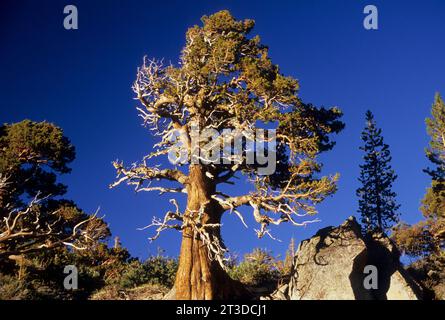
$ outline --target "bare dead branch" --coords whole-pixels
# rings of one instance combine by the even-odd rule
[[[39,192],[23,210],[11,209],[7,215],[0,222],[0,256],[21,255],[33,252],[45,250],[63,246],[69,246],[77,250],[86,250],[92,242],[100,238],[104,233],[105,223],[95,223],[102,220],[97,217],[97,212],[74,225],[70,234],[64,233],[61,226],[61,217],[51,219],[47,219],[52,216],[57,217],[58,210],[51,212],[45,214],[45,220],[37,205],[47,197],[39,198],[40,194]]]

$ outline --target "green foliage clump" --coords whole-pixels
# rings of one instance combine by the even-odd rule
[[[143,263],[137,260],[129,263],[119,281],[119,285],[124,288],[133,288],[145,284],[157,284],[169,287],[173,286],[178,265],[177,260],[172,258],[165,257],[165,256],[158,255],[150,257]]]
[[[432,179],[431,186],[428,190],[423,200],[421,209],[425,217],[433,219],[445,219],[445,104],[440,95],[436,94],[431,113],[431,118],[426,118],[427,130],[431,138],[429,148],[426,149],[426,155],[435,167],[426,169],[425,172],[430,175]]]
[[[123,288],[133,288],[141,285],[148,282],[149,278],[143,264],[139,260],[135,260],[128,264],[125,269],[121,277],[118,281],[119,286]]]
[[[168,258],[163,256],[159,256],[150,257],[144,264],[148,274],[150,275],[150,283],[161,284],[170,287],[174,284],[176,273],[178,267],[178,263],[176,259]]]
[[[277,260],[273,257],[269,251],[259,248],[255,248],[252,252],[245,255],[243,261],[235,265],[229,270],[229,274],[232,278],[250,286],[259,286],[268,285],[273,282],[277,282],[280,277],[280,273]]]
[[[49,251],[37,252],[26,255],[23,266],[15,266],[7,260],[1,265],[0,270],[4,275],[16,279],[21,279],[16,283],[25,284],[19,287],[21,292],[21,298],[26,299],[86,299],[94,292],[109,284],[114,283],[120,279],[121,275],[127,266],[132,260],[127,250],[123,248],[110,248],[104,243],[99,243],[88,250],[72,251],[62,247]],[[63,281],[66,276],[63,269],[68,265],[75,265],[78,271],[78,290],[66,290],[63,285]],[[0,290],[4,290],[8,291],[6,284],[0,283]]]
[[[9,177],[9,185],[15,187],[0,196],[0,203],[4,204],[8,203],[16,207],[23,206],[23,196],[34,198],[38,192],[42,197],[63,195],[66,191],[66,186],[56,182],[57,174],[66,174],[72,170],[67,165],[75,159],[75,149],[68,138],[63,135],[62,129],[51,123],[45,122],[34,122],[29,120],[25,120],[20,122],[11,124],[5,124],[0,127],[0,173]]]

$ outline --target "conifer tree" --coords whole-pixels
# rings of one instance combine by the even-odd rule
[[[425,217],[435,220],[445,218],[445,105],[440,95],[437,92],[434,102],[432,106],[431,117],[426,119],[427,131],[431,138],[429,148],[426,149],[426,155],[436,168],[428,168],[424,171],[431,176],[432,180],[431,185],[428,189],[426,194],[422,202],[421,210]]]
[[[72,201],[61,198],[66,192],[67,187],[58,182],[58,177],[71,171],[69,164],[75,159],[75,150],[68,138],[63,135],[62,129],[53,124],[46,122],[34,122],[27,119],[18,123],[0,125],[0,266],[3,258],[11,259],[15,256],[45,251],[67,246],[79,249],[85,249],[100,240],[109,235],[108,227],[103,220],[93,215],[89,215],[83,211]]]
[[[196,25],[187,31],[185,44],[178,65],[163,66],[161,61],[146,60],[138,72],[133,88],[140,105],[138,109],[145,123],[160,140],[142,162],[129,167],[118,161],[113,162],[119,176],[113,187],[125,182],[139,191],[158,191],[162,193],[187,194],[187,203],[185,208],[179,206],[175,198],[171,199],[174,210],[167,212],[163,219],[154,219],[151,225],[156,227],[155,240],[163,230],[176,229],[183,233],[175,286],[175,299],[226,299],[244,296],[246,291],[227,275],[225,264],[227,250],[221,237],[221,218],[225,212],[232,212],[244,222],[240,207],[250,207],[254,219],[258,224],[257,237],[270,236],[270,226],[288,222],[296,226],[301,226],[313,221],[302,218],[316,213],[315,205],[335,192],[337,176],[320,176],[321,165],[317,159],[317,155],[332,148],[331,134],[338,133],[344,126],[339,119],[343,113],[337,108],[318,108],[302,102],[298,96],[299,84],[296,79],[282,74],[278,66],[271,61],[267,46],[262,44],[259,37],[250,35],[254,25],[253,20],[237,20],[226,10],[202,18],[202,26]],[[251,151],[244,142],[239,146],[242,152],[234,152],[238,132],[253,132],[267,125],[276,129],[276,149],[261,136],[257,142],[264,145],[268,155],[276,155],[276,160],[268,162],[277,168],[272,174],[259,174],[260,165],[245,160]],[[243,175],[251,184],[251,192],[239,195],[235,188],[222,193],[221,184],[232,184]],[[158,156],[181,154],[180,160],[167,167]],[[215,162],[205,155],[210,148],[223,161]],[[169,184],[160,184],[161,179]]]
[[[443,250],[445,239],[445,103],[437,92],[431,110],[431,117],[426,119],[427,131],[431,139],[429,146],[426,150],[426,154],[429,160],[434,164],[434,168],[428,168],[423,170],[432,177],[431,184],[422,200],[421,211],[426,219],[413,225],[403,225],[399,227],[394,235],[396,241],[402,251],[411,256],[424,256],[433,259],[443,255]]]
[[[415,272],[417,278],[425,287],[433,290],[437,299],[444,299],[444,294],[440,287],[445,278],[444,265],[445,267],[445,222],[445,103],[437,92],[431,110],[431,117],[426,119],[427,131],[431,139],[429,145],[425,153],[434,166],[423,170],[432,177],[431,184],[426,193],[422,201],[421,210],[425,219],[413,225],[404,224],[398,227],[393,234],[393,238],[402,252],[413,257],[422,257],[410,266]]]
[[[364,158],[364,162],[360,167],[361,171],[359,179],[362,186],[358,188],[356,193],[359,198],[359,209],[366,232],[371,233],[378,231],[384,231],[391,227],[393,224],[398,222],[399,218],[398,210],[400,206],[396,201],[396,194],[392,189],[392,185],[397,177],[390,163],[392,159],[388,145],[384,143],[381,129],[377,127],[373,114],[369,109],[366,113],[366,126],[361,136],[364,143],[360,148],[365,153]]]

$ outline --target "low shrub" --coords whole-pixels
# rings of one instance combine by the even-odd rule
[[[152,256],[142,263],[139,261],[131,261],[125,269],[119,282],[119,285],[124,288],[133,288],[145,284],[157,284],[168,287],[172,287],[173,285],[178,265],[176,259],[173,259],[159,255],[157,256]]]
[[[250,286],[262,286],[268,285],[271,283],[276,283],[280,277],[280,272],[277,266],[277,260],[273,257],[269,251],[257,248],[244,256],[244,260],[230,269],[229,273],[232,278],[238,280],[243,283]]]

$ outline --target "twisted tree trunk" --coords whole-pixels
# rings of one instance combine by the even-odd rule
[[[195,231],[193,227],[188,226],[183,230],[182,241],[179,259],[179,265],[175,283],[176,299],[187,300],[201,300],[224,299],[245,298],[249,296],[248,292],[240,282],[232,280],[219,264],[217,261],[210,259],[207,247],[201,238],[198,232]],[[223,210],[216,201],[210,197],[215,191],[215,185],[210,179],[206,177],[201,166],[197,165],[191,165],[187,190],[188,197],[187,202],[187,209],[184,216],[191,219],[196,219],[197,213],[202,209],[200,224],[211,224],[220,223]],[[206,228],[206,232],[218,238],[222,244],[220,233],[220,227],[215,228]]]

